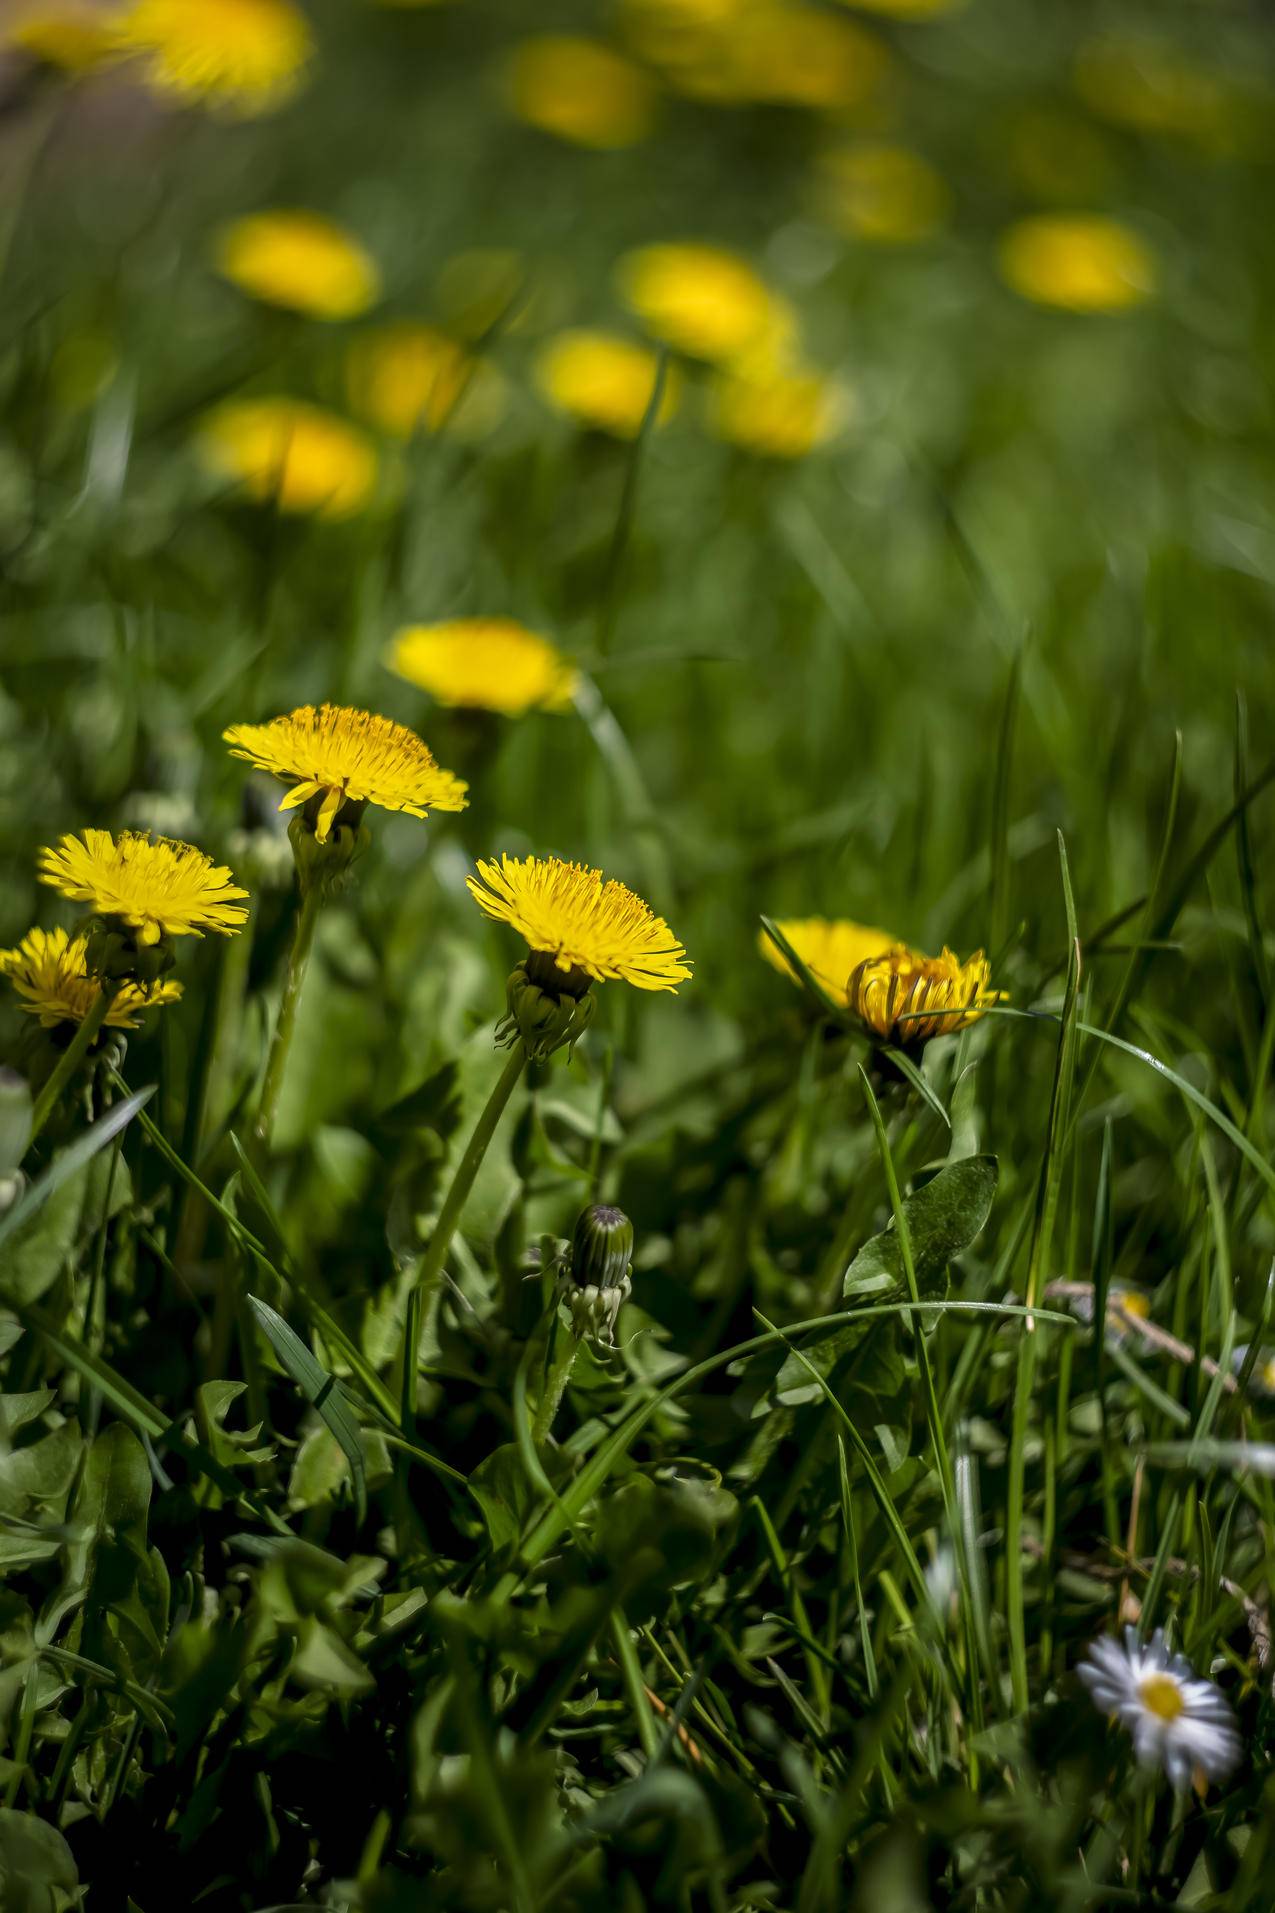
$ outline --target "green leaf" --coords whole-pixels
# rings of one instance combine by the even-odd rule
[[[366,1472],[359,1429],[346,1395],[337,1379],[319,1363],[312,1353],[276,1311],[258,1298],[250,1295],[247,1299],[284,1369],[320,1415],[343,1451],[349,1464],[358,1519],[361,1523],[367,1512]]]
[[[47,1822],[31,1814],[0,1808],[0,1904],[7,1913],[61,1913],[78,1904],[79,1877],[71,1850],[62,1834]]]
[[[0,1219],[0,1247],[5,1246],[17,1232],[49,1199],[61,1186],[122,1131],[155,1092],[155,1086],[151,1085],[129,1095],[110,1110],[56,1157],[43,1173],[32,1182],[19,1199]]]
[[[973,1242],[988,1220],[997,1185],[997,1158],[985,1154],[964,1158],[947,1166],[902,1202],[911,1243],[918,1289],[923,1296],[940,1292],[950,1262]],[[893,1224],[865,1244],[849,1267],[843,1285],[843,1297],[880,1293],[902,1283],[904,1271],[898,1235]]]

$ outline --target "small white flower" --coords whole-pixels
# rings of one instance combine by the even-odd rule
[[[1228,1702],[1213,1683],[1195,1675],[1187,1660],[1165,1648],[1163,1630],[1157,1629],[1148,1643],[1140,1642],[1134,1627],[1126,1627],[1124,1648],[1111,1636],[1094,1642],[1078,1671],[1096,1706],[1120,1719],[1132,1734],[1138,1759],[1144,1766],[1162,1765],[1175,1789],[1185,1790],[1197,1771],[1207,1779],[1223,1778],[1238,1763],[1243,1749]]]

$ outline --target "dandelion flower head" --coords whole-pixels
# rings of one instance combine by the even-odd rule
[[[524,938],[532,952],[547,957],[564,976],[575,970],[594,980],[622,979],[644,990],[673,990],[691,975],[685,951],[664,920],[622,882],[604,879],[601,871],[555,858],[513,858],[505,854],[499,861],[479,861],[477,877],[467,878],[468,888],[489,918],[506,922]]]
[[[22,1000],[23,1010],[38,1017],[43,1028],[82,1021],[100,998],[102,984],[87,971],[87,939],[59,927],[49,931],[33,927],[15,948],[0,951],[0,974],[6,976]],[[183,989],[178,981],[160,981],[147,988],[127,980],[116,988],[104,1021],[109,1028],[137,1029],[137,1016],[142,1010],[178,1001]]]
[[[976,1022],[986,1008],[1001,1001],[1005,993],[990,989],[990,966],[981,950],[963,963],[946,946],[939,957],[928,957],[898,942],[883,952],[866,957],[852,970],[846,985],[847,1006],[867,1030],[882,1041],[917,1046],[933,1037],[953,1034]]]
[[[207,929],[231,935],[246,922],[245,890],[235,885],[230,869],[215,864],[204,852],[187,843],[127,830],[114,837],[109,831],[88,828],[79,835],[65,834],[56,846],[42,849],[38,863],[40,880],[103,917],[114,918],[135,930],[142,945],[154,945],[165,935],[202,935]]]
[[[325,704],[320,707],[305,706],[263,724],[237,724],[222,733],[233,754],[286,781],[290,786],[279,809],[291,809],[315,801],[315,836],[321,844],[328,840],[341,806],[368,804],[425,819],[431,809],[457,812],[465,807],[467,784],[439,766],[427,746],[413,731],[388,719],[359,710]]]
[[[777,927],[801,961],[832,998],[844,1007],[848,1007],[846,985],[851,973],[862,962],[890,950],[896,941],[889,932],[848,920],[813,918],[777,920]],[[800,983],[798,974],[764,930],[758,935],[761,954],[781,973]]]
[[[573,329],[558,333],[541,348],[534,365],[537,387],[552,406],[582,424],[627,440],[637,436],[651,401],[658,370],[658,357],[649,347],[617,335],[586,329]],[[677,408],[679,386],[673,368],[667,368],[656,423],[664,423]]]
[[[742,366],[716,373],[708,393],[708,424],[718,438],[760,456],[787,459],[802,458],[832,438],[851,411],[847,389],[834,379],[800,367],[746,368]]]
[[[0,43],[71,74],[87,73],[115,55],[115,35],[108,15],[90,0],[35,0],[35,4],[22,8],[0,35]]]
[[[1078,313],[1113,313],[1136,307],[1155,294],[1157,276],[1155,258],[1136,232],[1105,216],[1041,215],[1019,221],[1006,232],[1000,246],[1000,270],[1010,288],[1028,300]]]
[[[356,238],[337,223],[313,211],[279,209],[247,215],[223,227],[216,241],[215,262],[220,274],[257,300],[326,320],[343,320],[366,311],[380,295],[380,276],[374,261]]]
[[[276,505],[281,512],[338,519],[356,514],[369,502],[377,486],[378,466],[376,451],[362,432],[336,415],[292,398],[264,397],[227,401],[206,416],[198,434],[198,448],[206,467],[221,478],[237,482],[257,502]]]
[[[790,306],[769,288],[747,260],[727,250],[704,244],[675,242],[650,245],[623,255],[615,274],[621,296],[653,336],[692,357],[717,361],[737,359],[744,355],[776,354],[795,337],[796,325]]]
[[[506,92],[512,112],[527,124],[563,140],[597,150],[622,149],[639,143],[651,129],[656,103],[655,87],[643,69],[601,42],[569,35],[547,34],[523,41],[511,54],[505,73]]]
[[[578,681],[577,670],[548,639],[511,619],[474,617],[408,627],[396,634],[385,660],[391,670],[427,692],[440,704],[516,717],[534,709],[560,711],[569,707]]]
[[[291,0],[135,0],[115,21],[115,41],[121,51],[145,58],[144,78],[153,91],[182,103],[203,102],[244,118],[266,113],[285,103],[298,90],[314,47],[306,16]]]
[[[408,439],[419,430],[435,433],[446,429],[468,438],[480,436],[496,424],[504,405],[504,382],[494,367],[436,328],[409,320],[376,327],[351,343],[346,363],[347,386],[351,407],[393,437]]]

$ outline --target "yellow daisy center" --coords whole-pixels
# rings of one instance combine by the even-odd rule
[[[1185,1701],[1180,1684],[1168,1674],[1155,1673],[1146,1677],[1139,1685],[1139,1697],[1145,1708],[1158,1719],[1167,1723],[1176,1720],[1185,1710]]]

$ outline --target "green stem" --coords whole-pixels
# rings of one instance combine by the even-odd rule
[[[295,1027],[297,1013],[316,928],[321,900],[321,885],[311,882],[304,887],[277,1018],[271,1042],[259,1107],[253,1130],[253,1137],[257,1153],[263,1157],[268,1153]]]
[[[614,1648],[641,1745],[648,1764],[654,1760],[659,1751],[660,1737],[648,1699],[637,1653],[623,1611],[617,1606],[611,1611],[610,1628]]]
[[[441,1278],[446,1257],[476,1177],[506,1105],[526,1066],[526,1054],[521,1042],[516,1042],[466,1145],[421,1262],[415,1285],[421,1301],[415,1318],[424,1322]],[[406,1379],[416,1359],[416,1350],[406,1346],[402,1352],[402,1373]],[[405,1378],[402,1396],[404,1404],[411,1397]]]
[[[34,1104],[29,1144],[37,1137],[55,1106],[64,1088],[73,1075],[100,1031],[114,999],[114,989],[103,984],[95,1001],[80,1023],[72,1039],[39,1094]]]
[[[533,1426],[533,1441],[538,1446],[547,1440],[561,1403],[579,1346],[578,1337],[573,1333],[563,1339],[561,1325],[554,1319],[554,1333],[557,1343],[557,1352],[546,1374]]]

